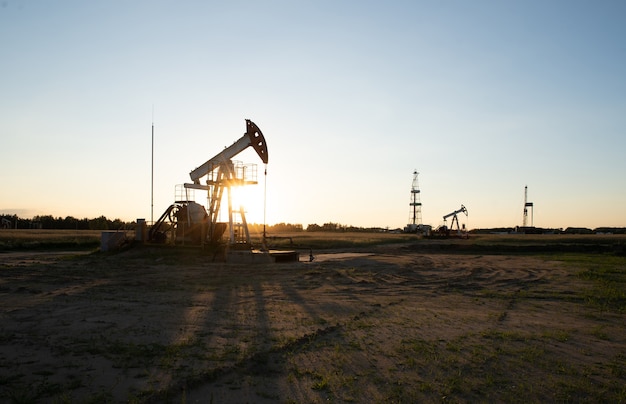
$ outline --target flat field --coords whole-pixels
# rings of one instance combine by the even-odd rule
[[[0,402],[164,402],[181,403],[450,402],[626,402],[626,258],[623,254],[626,236],[479,236],[464,240],[427,240],[405,235],[299,233],[273,241],[301,249],[301,262],[245,265],[212,261],[213,255],[194,248],[135,246],[111,254],[72,247],[42,251],[40,242],[35,249],[5,247],[0,254]]]

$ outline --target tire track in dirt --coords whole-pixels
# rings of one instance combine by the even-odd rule
[[[379,291],[384,288],[390,293],[412,290],[428,291],[434,293],[454,291],[471,294],[481,291],[510,292],[527,288],[531,285],[544,283],[550,275],[551,269],[545,269],[545,262],[541,266],[529,265],[528,260],[514,260],[480,256],[474,257],[412,255],[401,260],[389,253],[375,256],[363,256],[333,261],[333,267],[335,271],[334,282],[340,285],[363,288],[374,287]],[[448,261],[452,261],[452,266]]]

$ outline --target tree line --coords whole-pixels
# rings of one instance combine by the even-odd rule
[[[371,228],[359,227],[348,225],[344,225],[337,223],[329,222],[321,225],[315,224],[308,224],[305,230],[302,224],[280,223],[272,225],[266,225],[264,229],[268,232],[280,233],[307,232],[379,232],[388,231],[388,229],[378,228]],[[255,223],[253,224],[249,224],[249,229],[253,232],[262,233],[264,225]]]
[[[16,215],[0,214],[1,228],[20,229],[55,229],[78,230],[110,230],[133,229],[136,223],[123,221],[117,218],[112,220],[103,215],[96,218],[76,218],[72,216],[60,217],[55,217],[51,215],[38,215],[31,218],[21,218]],[[254,223],[249,224],[249,231],[261,234],[265,228],[265,232],[278,233],[311,232],[384,232],[390,229],[373,227],[360,227],[329,222],[321,225],[309,224],[305,229],[302,224],[280,223],[272,225],[266,225]],[[524,233],[551,234],[626,234],[626,227],[601,227],[592,229],[577,227],[569,227],[565,229],[546,229],[545,228],[522,228]],[[469,232],[476,234],[485,234],[497,232],[504,233],[519,232],[520,228],[506,227],[502,228],[474,229]],[[397,229],[393,231],[401,231]]]
[[[109,219],[104,216],[93,218],[85,218],[79,219],[72,216],[60,217],[55,217],[51,215],[38,215],[31,218],[21,218],[16,215],[12,215],[2,214],[0,218],[2,222],[2,228],[21,229],[56,229],[79,230],[116,230],[134,227],[134,222],[125,222],[119,219]]]
[[[80,219],[72,216],[60,217],[55,217],[51,215],[38,215],[31,218],[21,218],[16,215],[0,214],[0,218],[2,221],[2,228],[21,229],[48,229],[71,230],[110,230],[133,229],[136,224],[135,222],[126,222],[119,219],[115,219],[111,220],[104,216],[100,216],[96,218],[84,218]],[[329,222],[321,225],[315,224],[309,224],[305,229],[302,224],[280,223],[270,225],[256,224],[258,223],[249,224],[249,228],[251,232],[262,233],[265,227],[265,232],[278,233],[311,232],[381,232],[387,230],[380,228],[366,228]]]

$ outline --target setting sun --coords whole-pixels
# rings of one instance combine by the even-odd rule
[[[232,207],[234,211],[238,211],[243,206],[247,222],[263,224],[264,214],[263,178],[260,178],[258,184],[249,184],[232,188]]]

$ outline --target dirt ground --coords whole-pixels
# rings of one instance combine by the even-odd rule
[[[406,243],[390,246],[319,253],[308,263],[308,252],[301,254],[301,262],[245,265],[213,262],[204,255],[136,248],[114,254],[0,254],[0,402],[194,402],[205,403],[437,402],[626,402],[626,314],[622,311],[590,304],[588,297],[594,281],[580,276],[582,266],[543,256],[423,253]]]

